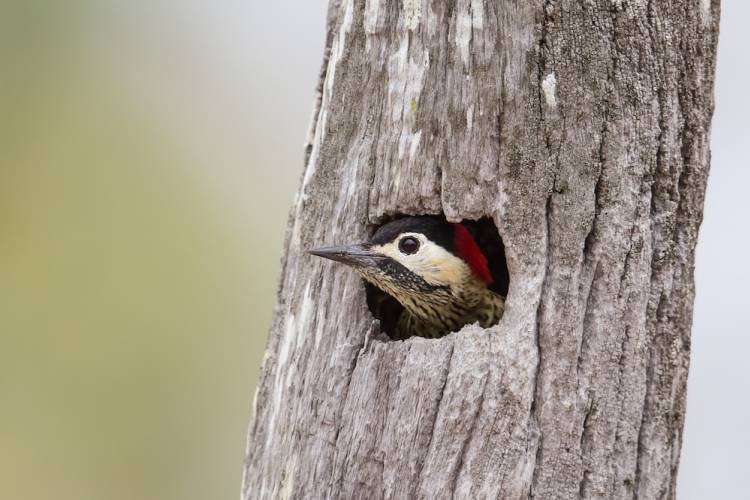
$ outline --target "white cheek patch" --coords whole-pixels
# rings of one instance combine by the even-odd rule
[[[471,271],[468,265],[462,260],[438,245],[428,240],[424,235],[417,233],[404,233],[396,241],[383,245],[373,247],[372,249],[393,259],[420,276],[429,283],[435,285],[447,285],[464,280]],[[420,247],[416,253],[409,255],[402,253],[398,248],[398,241],[408,235],[420,241]]]

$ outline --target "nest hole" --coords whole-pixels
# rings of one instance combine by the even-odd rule
[[[468,230],[486,258],[494,281],[487,288],[505,297],[509,287],[509,274],[504,245],[492,217],[483,217],[477,220],[462,220],[461,222]],[[381,330],[391,340],[404,340],[395,334],[397,321],[405,309],[398,301],[372,284],[363,280],[366,292],[367,305],[372,315],[380,322]],[[372,227],[371,235],[383,224],[408,216],[406,215],[398,215],[389,218],[378,225]]]

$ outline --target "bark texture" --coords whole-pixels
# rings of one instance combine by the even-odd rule
[[[308,145],[305,170],[290,221],[280,291],[249,432],[242,498],[674,498],[684,416],[694,291],[693,266],[709,163],[709,135],[719,11],[719,0],[339,0],[330,4],[326,57]],[[504,319],[487,331],[473,325],[440,340],[383,341],[366,306],[363,283],[349,270],[305,254],[310,247],[364,240],[373,226],[392,214],[442,213],[452,221],[492,216],[504,241],[511,280]]]

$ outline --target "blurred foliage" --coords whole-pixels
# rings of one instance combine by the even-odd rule
[[[269,100],[248,91],[250,74],[211,54],[227,52],[223,46],[204,46],[214,34],[181,31],[169,4],[139,8],[103,2],[17,1],[0,4],[0,56],[5,64],[0,79],[0,270],[0,499],[181,499],[236,498],[239,493],[244,437],[251,399],[270,319],[286,215],[301,166],[301,147],[315,70],[309,72],[304,104],[282,117],[296,126],[273,145],[254,132],[269,125],[253,108],[252,99]],[[267,150],[291,136],[295,142],[291,152],[275,155],[278,163],[270,170],[258,160],[275,156]],[[233,40],[240,57],[249,40]]]

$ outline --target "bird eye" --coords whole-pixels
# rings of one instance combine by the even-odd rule
[[[415,238],[410,236],[402,238],[399,242],[399,249],[402,253],[407,254],[414,254],[418,250],[420,245],[419,241]]]

